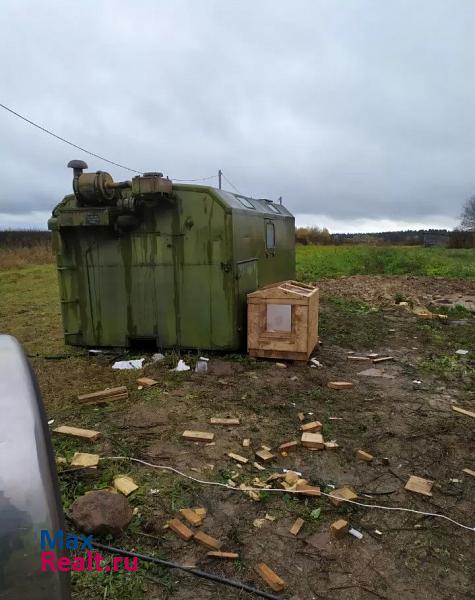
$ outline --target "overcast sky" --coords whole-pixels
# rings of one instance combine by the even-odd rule
[[[34,1],[2,0],[0,14],[0,102],[80,145],[137,170],[160,170],[174,179],[208,177],[220,169],[243,194],[276,199],[281,195],[300,225],[328,226],[332,231],[363,231],[417,227],[452,227],[457,223],[463,201],[475,191],[475,2],[471,0],[446,1],[380,0],[284,0],[128,0]],[[108,170],[119,181],[131,174],[68,147],[0,109],[0,227],[45,227],[51,209],[71,188],[71,172],[65,165],[72,157],[86,160],[92,170]]]

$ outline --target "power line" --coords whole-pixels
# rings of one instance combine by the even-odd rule
[[[235,185],[228,179],[224,173],[222,173],[222,177],[227,181],[227,183],[231,185],[237,193],[242,195],[241,193]]]
[[[142,174],[142,172],[113,161],[86,149],[58,135],[46,128],[32,121],[26,117],[17,112],[10,108],[0,103],[0,107],[17,117],[53,137],[61,141],[94,157],[113,165],[131,172]]]
[[[192,179],[177,179],[173,178],[171,179],[175,182],[190,182],[205,181],[213,179],[217,177],[217,175],[212,175],[208,177],[207,177]]]
[[[17,112],[4,104],[0,103],[0,107],[15,116],[45,133],[87,154],[105,162],[133,173],[141,174],[144,172],[129,167],[113,161],[91,151],[76,144],[31,120],[25,116]],[[192,179],[171,179],[176,182],[190,182],[207,181],[218,177],[218,175],[212,175],[207,177]],[[233,183],[221,172],[222,176],[233,189],[239,194],[241,193]]]

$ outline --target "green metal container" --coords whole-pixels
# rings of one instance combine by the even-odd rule
[[[244,348],[246,332],[246,294],[265,284],[295,278],[295,249],[294,218],[284,206],[264,199],[253,199],[206,186],[175,184],[158,174],[145,174],[129,182],[115,183],[107,173],[82,173],[85,163],[71,161],[75,175],[73,186],[75,194],[66,196],[54,210],[48,225],[52,231],[58,269],[65,340],[70,345],[126,347],[146,343],[161,348],[175,347],[224,350]]]

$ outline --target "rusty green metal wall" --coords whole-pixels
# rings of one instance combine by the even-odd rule
[[[125,233],[118,233],[112,228],[113,210],[107,207],[78,208],[75,196],[67,196],[55,210],[49,224],[53,231],[57,256],[64,330],[66,342],[74,345],[97,346],[127,346],[139,339],[154,339],[159,347],[177,347],[207,349],[238,349],[245,342],[245,320],[246,294],[263,284],[294,277],[295,266],[293,217],[289,213],[268,215],[260,203],[260,212],[238,208],[238,203],[218,190],[201,186],[174,185],[174,199],[148,205],[141,215],[139,226]],[[276,247],[272,254],[265,249],[265,222],[270,219],[275,223]]]

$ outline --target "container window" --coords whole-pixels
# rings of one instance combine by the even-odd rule
[[[267,221],[266,226],[266,246],[267,250],[274,250],[275,246],[275,228],[273,223]]]
[[[267,332],[291,332],[292,328],[291,317],[292,312],[290,304],[267,304],[266,328]]]
[[[267,203],[267,208],[272,212],[277,213],[275,214],[280,214],[280,212],[277,206],[272,203],[273,202],[266,201]]]
[[[236,197],[238,200],[244,207],[255,210],[255,207],[248,198],[241,196],[236,196]]]

